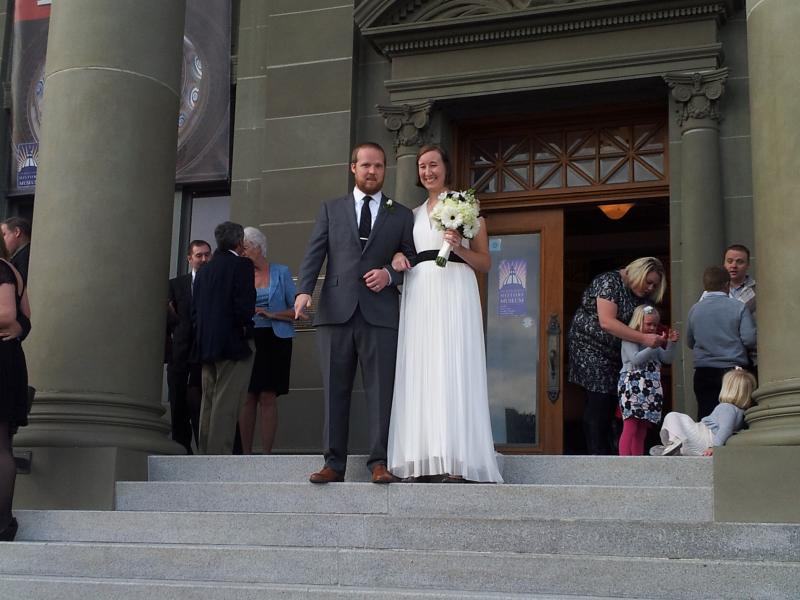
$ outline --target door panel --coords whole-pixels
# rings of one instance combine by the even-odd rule
[[[508,453],[561,453],[563,445],[562,411],[563,407],[561,388],[563,384],[561,369],[563,350],[563,212],[559,210],[527,210],[521,211],[489,213],[486,217],[492,267],[482,287],[486,317],[487,367],[490,409],[494,438],[498,450]]]

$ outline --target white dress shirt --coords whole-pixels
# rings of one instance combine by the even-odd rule
[[[355,206],[357,225],[360,225],[360,221],[361,211],[364,199],[367,195],[357,187],[354,187],[353,193],[355,200]],[[372,218],[371,225],[374,225],[377,217],[383,192],[379,191],[369,197],[373,198],[369,205],[370,212]]]
[[[373,199],[369,202],[369,207],[371,215],[371,225],[374,226],[378,213],[383,192],[379,191],[369,196]],[[355,200],[355,208],[357,225],[360,225],[361,210],[363,205],[364,199],[367,195],[357,187],[354,187],[353,193]],[[387,267],[383,267],[383,269],[389,278],[388,285],[392,285],[392,277]]]

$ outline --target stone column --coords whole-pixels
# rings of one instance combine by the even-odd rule
[[[724,245],[724,230],[719,138],[719,128],[720,116],[718,102],[724,91],[724,83],[727,77],[727,68],[713,71],[685,74],[681,73],[669,74],[664,78],[671,90],[676,106],[677,120],[681,130],[680,169],[681,195],[681,217],[680,222],[682,246],[681,256],[682,264],[680,281],[682,306],[684,313],[697,301],[702,291],[702,272],[708,265],[720,264]]]
[[[800,4],[792,0],[747,0],[747,19],[750,107],[752,144],[755,234],[755,253],[759,257],[758,312],[759,387],[754,396],[758,404],[745,414],[749,429],[734,437],[715,456],[715,513],[720,520],[800,522],[800,507],[796,496],[800,481],[800,363],[797,357],[797,336],[800,295],[795,257],[800,251],[800,214],[797,197],[800,186],[800,158],[796,117],[800,108],[800,81],[797,77],[794,57],[800,52],[800,41],[796,34],[800,24]]]
[[[674,283],[680,291],[680,321],[685,323],[689,308],[698,300],[702,292],[702,274],[707,265],[720,264],[724,243],[724,230],[719,133],[720,116],[718,102],[724,91],[727,69],[697,73],[675,73],[666,75],[664,79],[670,88],[677,121],[681,135],[679,169],[680,179],[680,270]],[[682,378],[687,399],[685,406],[691,414],[697,408],[692,394],[693,366],[691,351],[687,348],[683,353]]]
[[[416,155],[418,151],[425,143],[425,131],[430,122],[430,116],[433,103],[429,101],[413,105],[405,104],[401,106],[377,106],[379,112],[383,115],[387,129],[393,132],[395,137],[394,147],[397,165],[395,195],[398,201],[412,208],[417,207],[424,198],[424,194],[415,184],[417,177]]]
[[[161,402],[168,268],[170,244],[185,0],[73,0],[53,3],[47,55],[43,124],[30,270],[30,291],[33,331],[25,345],[31,384],[38,389],[30,426],[20,431],[15,445],[32,449],[33,475],[18,478],[17,507],[113,507],[114,479],[146,476],[146,454],[178,452],[168,435]]]

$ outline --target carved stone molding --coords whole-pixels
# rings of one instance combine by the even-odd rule
[[[728,67],[712,71],[689,73],[674,73],[665,75],[664,79],[672,91],[672,95],[677,103],[676,113],[678,125],[683,126],[689,119],[700,120],[707,119],[719,123],[722,119],[718,106],[718,102],[724,92],[724,86],[728,76]]]
[[[544,6],[570,4],[578,0],[426,0],[408,0],[404,2],[400,2],[395,10],[387,15],[387,22],[394,24],[413,22],[421,22],[498,14]]]
[[[385,125],[394,135],[394,147],[397,154],[415,153],[417,149],[425,143],[425,131],[430,121],[430,114],[434,102],[427,101],[419,104],[405,104],[397,106],[387,105],[377,105],[377,108],[384,118]]]
[[[449,48],[512,42],[543,37],[570,35],[598,30],[645,26],[675,21],[713,18],[722,21],[742,4],[742,0],[676,0],[672,3],[660,0],[428,0],[364,0],[355,10],[355,20],[363,35],[374,42],[387,57]]]

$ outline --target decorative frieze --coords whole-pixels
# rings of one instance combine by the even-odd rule
[[[425,143],[425,131],[430,121],[430,114],[434,102],[427,101],[419,104],[405,104],[398,106],[387,105],[387,106],[378,105],[377,108],[384,118],[385,125],[394,135],[394,147],[397,154],[415,153],[417,149]]]
[[[672,96],[677,103],[676,112],[678,125],[683,126],[689,119],[700,120],[708,119],[718,123],[722,120],[718,105],[718,101],[724,93],[724,86],[728,76],[728,68],[716,69],[718,70],[690,73],[674,73],[665,75],[664,79],[672,91]]]
[[[624,12],[618,7],[586,6],[585,3],[571,0],[495,0],[491,1],[445,0],[411,0],[393,4],[390,10],[381,10],[367,2],[356,10],[356,20],[363,34],[377,43],[385,55],[389,56],[457,47],[509,42],[561,35],[571,35],[612,28],[648,25],[695,18],[725,18],[731,10],[730,0],[717,0],[672,7],[654,6],[646,9],[642,7],[627,7]],[[456,21],[459,25],[457,32],[452,28]]]
[[[405,4],[401,2],[394,12],[387,15],[389,21],[394,24],[409,22],[421,22],[498,14],[544,6],[570,4],[578,0],[427,0],[408,0]]]

